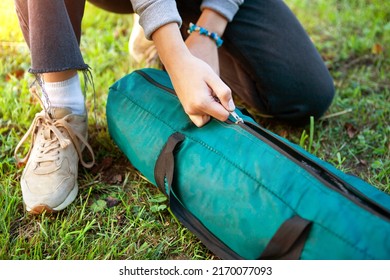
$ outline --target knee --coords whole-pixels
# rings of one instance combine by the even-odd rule
[[[323,116],[330,106],[334,98],[335,94],[335,90],[334,86],[333,79],[329,77],[326,81],[325,79],[321,81],[311,93],[303,107],[302,114],[304,118],[310,120],[311,116],[317,119]]]
[[[316,120],[317,120],[324,115],[329,108],[335,96],[335,89],[333,80],[330,75],[323,76],[319,79],[307,80],[303,89],[291,95],[296,97],[294,102],[293,100],[289,105],[291,106],[286,106],[284,112],[275,116],[277,119],[288,122],[289,124],[301,126],[309,123],[312,116]]]

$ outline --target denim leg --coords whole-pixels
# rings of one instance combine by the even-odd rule
[[[252,80],[252,87],[257,89],[257,93],[244,93],[243,98],[248,99],[255,108],[262,112],[284,120],[299,124],[308,122],[311,115],[318,119],[328,109],[334,96],[334,89],[333,80],[321,57],[309,37],[293,14],[282,0],[246,0],[232,22],[228,26],[225,33],[226,48],[234,59],[236,66],[246,73]],[[227,66],[226,69],[233,69]]]
[[[88,65],[84,63],[79,47],[81,32],[81,23],[84,11],[85,0],[38,0],[15,0],[15,5],[23,35],[30,49],[32,66],[30,70],[31,73],[43,73],[63,71],[72,69],[81,70],[88,70]]]

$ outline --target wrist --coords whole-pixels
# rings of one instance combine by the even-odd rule
[[[207,37],[213,41],[214,41],[217,47],[220,47],[223,43],[223,41],[219,35],[215,32],[211,32],[205,28],[201,26],[195,25],[197,24],[190,23],[189,26],[188,32],[189,34],[196,33],[202,36]]]
[[[224,32],[228,22],[228,20],[223,16],[217,12],[211,9],[207,8],[204,8],[200,16],[196,23],[196,25],[201,26],[208,30],[208,31],[213,32],[219,35],[220,36],[222,36]]]

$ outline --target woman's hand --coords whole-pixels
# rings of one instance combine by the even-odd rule
[[[228,110],[234,110],[234,104],[231,95],[231,90],[219,77],[211,67],[204,61],[190,54],[188,54],[180,59],[179,63],[169,71],[172,82],[179,99],[185,111],[196,126],[201,127],[209,121],[211,116],[224,122],[229,116]]]
[[[185,45],[182,39],[179,29],[176,23],[170,23],[161,27],[151,35],[155,44],[161,60],[165,67],[170,77],[177,95],[185,111],[194,124],[200,127],[207,123],[211,117],[224,121],[228,118],[229,112],[235,109],[230,88],[219,78],[219,68],[217,48],[213,40],[204,35],[194,34],[190,35]],[[206,27],[209,17],[203,17]],[[221,23],[220,19],[211,23]]]

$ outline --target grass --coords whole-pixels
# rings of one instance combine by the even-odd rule
[[[25,213],[19,184],[21,170],[17,169],[13,157],[14,148],[29,126],[40,106],[31,100],[28,89],[33,77],[27,73],[30,64],[28,50],[23,40],[13,8],[13,0],[7,0],[0,3],[0,71],[0,90],[2,94],[0,101],[0,206],[2,210],[0,222],[0,259],[216,259],[214,255],[205,248],[194,235],[178,223],[171,214],[164,198],[158,190],[152,186],[132,167],[110,139],[106,128],[105,109],[108,87],[115,81],[136,67],[128,58],[127,45],[132,17],[107,13],[88,5],[83,23],[84,31],[81,46],[86,62],[92,67],[96,92],[96,103],[92,91],[87,92],[89,111],[96,111],[96,117],[91,113],[90,142],[96,152],[97,164],[92,170],[80,169],[79,181],[80,192],[76,201],[64,211],[53,215],[32,216]],[[288,4],[303,24],[324,58],[334,78],[337,92],[334,102],[324,118],[304,128],[295,128],[274,124],[264,124],[271,130],[298,144],[344,171],[357,175],[381,190],[390,193],[389,181],[390,167],[389,141],[390,131],[390,82],[389,78],[390,8],[384,4],[388,1],[308,0],[287,0]]]

